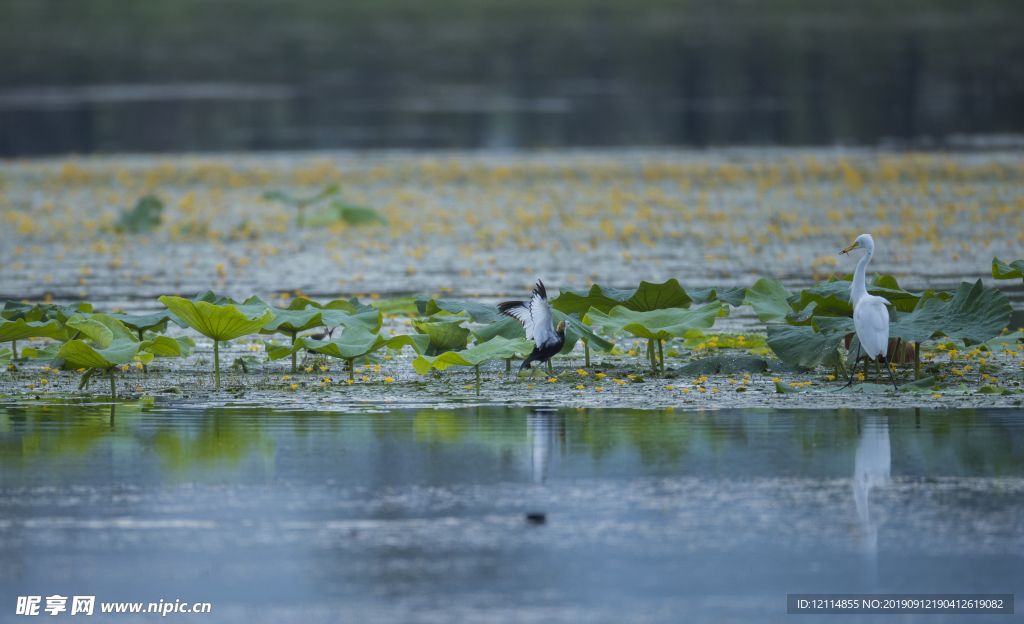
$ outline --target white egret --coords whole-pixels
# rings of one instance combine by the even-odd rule
[[[849,387],[852,383],[861,351],[873,362],[878,357],[882,357],[895,389],[899,391],[890,369],[887,355],[889,340],[889,315],[886,299],[868,294],[865,283],[866,268],[873,255],[874,249],[873,237],[865,233],[857,237],[854,243],[839,253],[846,254],[855,249],[864,248],[866,252],[856,267],[851,289],[851,299],[854,310],[853,316],[855,329],[859,344],[850,379],[845,387]]]

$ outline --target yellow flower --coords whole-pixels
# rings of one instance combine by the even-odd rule
[[[606,374],[602,373],[598,373],[597,372],[596,377],[601,378],[603,378],[607,376]]]
[[[349,384],[353,384],[355,380],[349,379],[345,381],[347,382],[345,383]]]
[[[683,391],[681,392],[685,393],[689,393],[691,389],[685,388],[681,390]]]
[[[44,384],[48,384],[49,383],[47,379],[40,379],[40,383]]]
[[[599,392],[605,391],[604,390],[604,388],[600,387],[596,387],[595,390]]]
[[[467,385],[463,387],[468,390],[474,389],[476,387],[473,385]]]
[[[719,392],[719,389],[715,388],[714,389],[713,387],[712,392],[715,393]]]
[[[555,378],[550,378],[550,379],[546,381],[549,383],[556,383],[557,381],[557,379]]]
[[[298,385],[296,384],[291,384],[290,388],[291,387],[293,389],[297,389],[298,387]]]
[[[835,379],[835,376],[833,375],[829,375],[828,374],[827,379],[831,381]]]
[[[703,376],[702,376],[698,379],[702,382],[703,382],[707,380],[707,377]]]
[[[578,385],[577,384],[576,389],[580,390],[584,389],[584,386],[582,385]]]
[[[311,367],[305,367],[305,371],[308,372],[310,372],[314,369]]]
[[[329,368],[325,366],[320,366],[319,369],[321,371],[325,371]]]
[[[531,389],[531,390],[535,388],[535,386],[533,385],[529,385],[528,384],[527,389]]]
[[[670,390],[674,389],[674,386],[672,385],[666,385],[665,388]]]
[[[941,395],[940,394],[936,394],[932,396],[935,399],[939,399]]]
[[[128,365],[124,365],[123,367],[122,365],[122,371],[126,371],[129,370],[129,366]]]
[[[628,353],[628,355],[632,356],[636,354],[635,351],[631,350],[629,350]]]
[[[621,385],[625,385],[626,383],[627,382],[617,379],[613,379],[614,382],[619,384]]]
[[[384,382],[391,383],[395,380],[391,377],[386,377]]]
[[[704,392],[705,390],[705,388],[701,387],[697,389],[700,392]]]
[[[588,372],[582,369],[578,369],[576,372],[580,375],[583,376],[587,376],[588,374]]]
[[[284,375],[282,379],[286,381],[291,379],[291,377],[287,375]]]
[[[364,376],[360,378],[362,379],[360,380],[366,381],[370,381],[370,378],[366,376]]]

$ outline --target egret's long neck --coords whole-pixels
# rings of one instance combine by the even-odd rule
[[[859,262],[856,268],[851,289],[851,302],[855,305],[860,298],[867,295],[865,280],[867,266],[871,259],[873,254],[873,246],[867,246],[865,249],[865,254]]]

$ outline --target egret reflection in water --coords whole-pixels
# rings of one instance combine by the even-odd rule
[[[527,415],[527,438],[532,441],[532,472],[534,482],[540,484],[547,480],[553,450],[557,441],[565,442],[565,430],[563,417],[555,410],[536,410]]]
[[[888,483],[891,472],[891,454],[888,421],[884,418],[867,419],[862,424],[860,437],[855,455],[855,466],[853,482],[853,492],[857,515],[862,533],[861,547],[865,558],[866,572],[873,585],[877,574],[878,534],[879,519],[871,514],[870,499],[872,490]]]

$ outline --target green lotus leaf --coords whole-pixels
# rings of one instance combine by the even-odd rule
[[[355,205],[340,201],[333,201],[332,206],[337,218],[351,225],[363,225],[378,224],[386,226],[388,222],[387,218],[371,207]]]
[[[776,393],[782,394],[801,393],[809,391],[811,388],[807,386],[791,386],[783,382],[776,381],[774,384]]]
[[[781,280],[767,278],[760,278],[751,288],[746,288],[743,300],[743,305],[751,305],[761,322],[783,320],[794,311],[787,300],[793,295],[783,287]]]
[[[68,320],[67,326],[72,329],[81,333],[91,340],[97,343],[102,348],[108,348],[115,339],[128,339],[138,343],[139,341],[135,333],[126,328],[121,322],[109,315],[101,314],[94,314],[90,318],[74,317]]]
[[[844,335],[855,332],[854,320],[850,317],[824,317],[813,317],[811,324],[814,330],[820,333],[830,334],[836,332],[840,332]]]
[[[1001,261],[995,256],[992,263],[992,278],[999,280],[1006,280],[1018,278],[1024,279],[1024,259],[1012,261],[1009,265]]]
[[[115,313],[107,315],[117,320],[130,330],[135,332],[158,331],[165,331],[168,322],[172,322],[184,329],[188,325],[172,314],[166,313],[156,313],[148,315],[134,315]]]
[[[840,331],[828,332],[816,332],[812,326],[806,326],[773,325],[767,327],[767,345],[781,361],[792,366],[798,366],[812,368],[835,356],[839,345],[846,334]]]
[[[966,345],[981,343],[999,336],[1009,320],[1012,308],[1007,297],[996,288],[985,288],[980,280],[973,284],[962,282],[949,301],[944,301],[937,297],[928,299],[916,310],[899,318],[898,322],[890,324],[890,338],[900,337],[907,342],[922,342],[942,335],[955,340],[963,339]]]
[[[418,315],[426,317],[432,316],[443,311],[453,314],[464,312],[469,315],[473,322],[486,324],[495,322],[508,317],[501,315],[496,306],[469,302],[421,297],[415,300]]]
[[[131,211],[122,211],[120,218],[115,225],[115,229],[120,232],[141,233],[149,233],[161,224],[164,205],[162,201],[154,195],[150,194],[139,199]]]
[[[178,297],[162,296],[158,300],[169,308],[178,318],[203,335],[215,341],[226,341],[257,332],[274,319],[274,311],[268,307],[260,309],[246,302],[247,314],[240,309],[244,306],[228,305],[216,305],[203,301],[192,301]]]
[[[1024,341],[1024,331],[1017,331],[1006,334],[1002,334],[985,342],[984,345],[987,351],[995,353],[1000,353],[1007,350],[1016,351],[1021,347],[1020,343]]]
[[[61,345],[60,343],[51,343],[44,348],[38,349],[31,347],[26,347],[22,349],[19,356],[26,358],[52,360],[57,357],[57,354]]]
[[[675,279],[671,279],[661,284],[654,284],[642,281],[638,288],[623,290],[597,285],[592,286],[589,291],[581,290],[564,290],[551,304],[555,309],[567,314],[573,313],[584,314],[594,307],[605,314],[617,306],[624,306],[627,310],[642,311],[681,308],[688,308],[693,301]]]
[[[12,355],[12,351],[8,348],[0,348],[0,372],[6,369],[10,362]]]
[[[412,363],[415,370],[422,375],[433,369],[443,370],[453,365],[468,366],[476,366],[489,359],[504,359],[511,358],[518,354],[528,355],[535,348],[535,342],[520,338],[509,339],[498,336],[486,342],[461,351],[449,351],[436,356],[420,355]]]
[[[938,385],[936,378],[933,376],[928,376],[916,381],[910,382],[899,387],[902,389],[906,389],[913,392],[924,393],[931,393],[941,391],[942,387]]]
[[[133,340],[119,336],[111,341],[108,347],[98,349],[82,340],[72,340],[62,345],[56,356],[61,358],[77,368],[97,368],[106,370],[112,367],[125,364],[133,360],[139,350],[140,344],[137,340]]]
[[[289,303],[287,310],[304,310],[311,307],[323,310],[339,310],[347,312],[351,314],[357,314],[371,311],[377,309],[375,306],[367,305],[361,303],[354,297],[348,300],[333,300],[325,304],[322,304],[304,297],[297,297]]]
[[[460,326],[464,319],[450,322],[439,322],[413,323],[417,332],[429,336],[430,346],[435,353],[453,350],[460,350],[466,348],[471,333],[469,329]]]
[[[472,334],[478,343],[482,343],[487,342],[498,336],[508,339],[520,338],[525,339],[525,330],[519,321],[510,317],[503,317],[502,319],[488,325],[472,330]]]
[[[429,343],[429,338],[426,334],[420,335],[400,335],[387,338],[378,334],[372,333],[363,326],[354,326],[345,329],[339,336],[328,341],[320,341],[305,337],[296,341],[296,348],[300,349],[304,348],[336,358],[350,360],[367,355],[382,348],[400,349],[404,346],[410,346],[418,353],[425,351]],[[289,355],[288,353],[274,357],[268,352],[268,358],[275,359]]]
[[[648,311],[633,311],[622,306],[614,307],[609,315],[593,308],[587,315],[586,321],[593,325],[600,325],[604,333],[618,333],[627,332],[635,336],[656,340],[662,340],[674,337],[687,337],[688,333],[712,327],[722,306],[721,302],[717,301],[698,309],[690,311],[677,308]]]
[[[32,337],[44,337],[55,338],[61,336],[62,332],[61,324],[57,320],[28,322],[22,318],[0,322],[0,342],[8,342],[26,339]]]
[[[852,273],[839,280],[833,280],[826,284],[802,290],[798,297],[791,297],[790,302],[794,311],[800,312],[812,303],[816,305],[814,316],[853,316],[853,307],[849,297],[852,284]],[[899,288],[897,280],[891,276],[876,273],[866,288],[869,294],[886,298],[898,311],[907,312],[914,310],[924,293],[912,293]]]
[[[385,314],[413,314],[417,313],[416,301],[417,297],[413,296],[403,296],[374,301],[371,304],[372,307],[379,310]]]
[[[180,340],[166,336],[157,336],[152,340],[148,340],[141,342],[139,351],[151,354],[156,357],[179,357],[188,355],[187,350],[183,355],[183,345]],[[188,345],[187,338],[185,344]]]
[[[613,343],[597,335],[586,325],[580,321],[577,314],[566,314],[556,310],[552,312],[555,324],[564,321],[567,325],[565,336],[565,343],[560,353],[564,355],[570,353],[575,347],[578,341],[582,339],[587,344],[601,351],[609,351],[614,347]],[[526,337],[524,332],[521,337]]]
[[[723,288],[721,287],[711,287],[702,289],[692,289],[686,292],[693,299],[693,303],[699,305],[717,300],[727,303],[734,307],[738,307],[744,304],[745,293],[746,289],[742,287]]]
[[[768,370],[768,361],[761,357],[750,355],[732,355],[721,354],[712,356],[701,358],[683,365],[679,369],[679,373],[687,375],[716,374],[762,373]]]
[[[21,318],[29,322],[36,321],[56,320],[62,324],[75,315],[87,316],[93,312],[93,306],[89,303],[79,302],[65,305],[49,304],[30,304],[13,301],[7,301],[0,316],[5,319],[15,320]]]
[[[262,197],[267,200],[278,201],[299,208],[303,208],[321,201],[339,192],[341,188],[336,184],[330,184],[322,191],[315,195],[303,198],[298,198],[278,190],[265,192]]]

